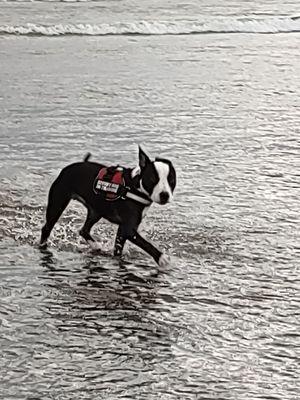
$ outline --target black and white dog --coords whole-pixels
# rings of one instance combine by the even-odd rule
[[[139,166],[133,169],[120,167],[109,167],[93,162],[88,161],[90,154],[85,157],[84,161],[69,165],[63,169],[50,188],[46,213],[46,222],[42,229],[40,244],[40,248],[46,248],[48,238],[54,226],[72,198],[77,200],[86,206],[88,212],[86,220],[79,233],[93,248],[97,249],[97,244],[91,236],[90,231],[94,224],[99,221],[102,217],[111,222],[119,225],[114,247],[114,255],[120,257],[127,239],[152,256],[157,263],[162,267],[168,263],[168,257],[143,238],[137,231],[147,208],[154,202],[162,205],[171,201],[176,184],[176,173],[171,161],[159,157],[152,161],[139,146]],[[110,179],[106,178],[110,175]]]

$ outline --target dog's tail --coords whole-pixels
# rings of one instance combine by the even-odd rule
[[[89,161],[90,156],[91,158],[91,153],[87,153],[84,158],[83,161],[85,162]]]

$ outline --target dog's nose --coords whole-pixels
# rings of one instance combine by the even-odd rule
[[[162,204],[166,204],[169,200],[169,193],[165,192],[161,192],[160,195],[160,203]]]

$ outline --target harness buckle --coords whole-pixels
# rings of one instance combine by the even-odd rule
[[[126,198],[127,193],[129,192],[130,188],[126,186],[120,185],[119,187],[118,194],[119,198],[123,200],[127,199]]]

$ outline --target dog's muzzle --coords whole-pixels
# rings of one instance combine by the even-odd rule
[[[160,200],[160,204],[164,205],[165,204],[169,202],[170,196],[168,192],[161,192],[159,196]]]

